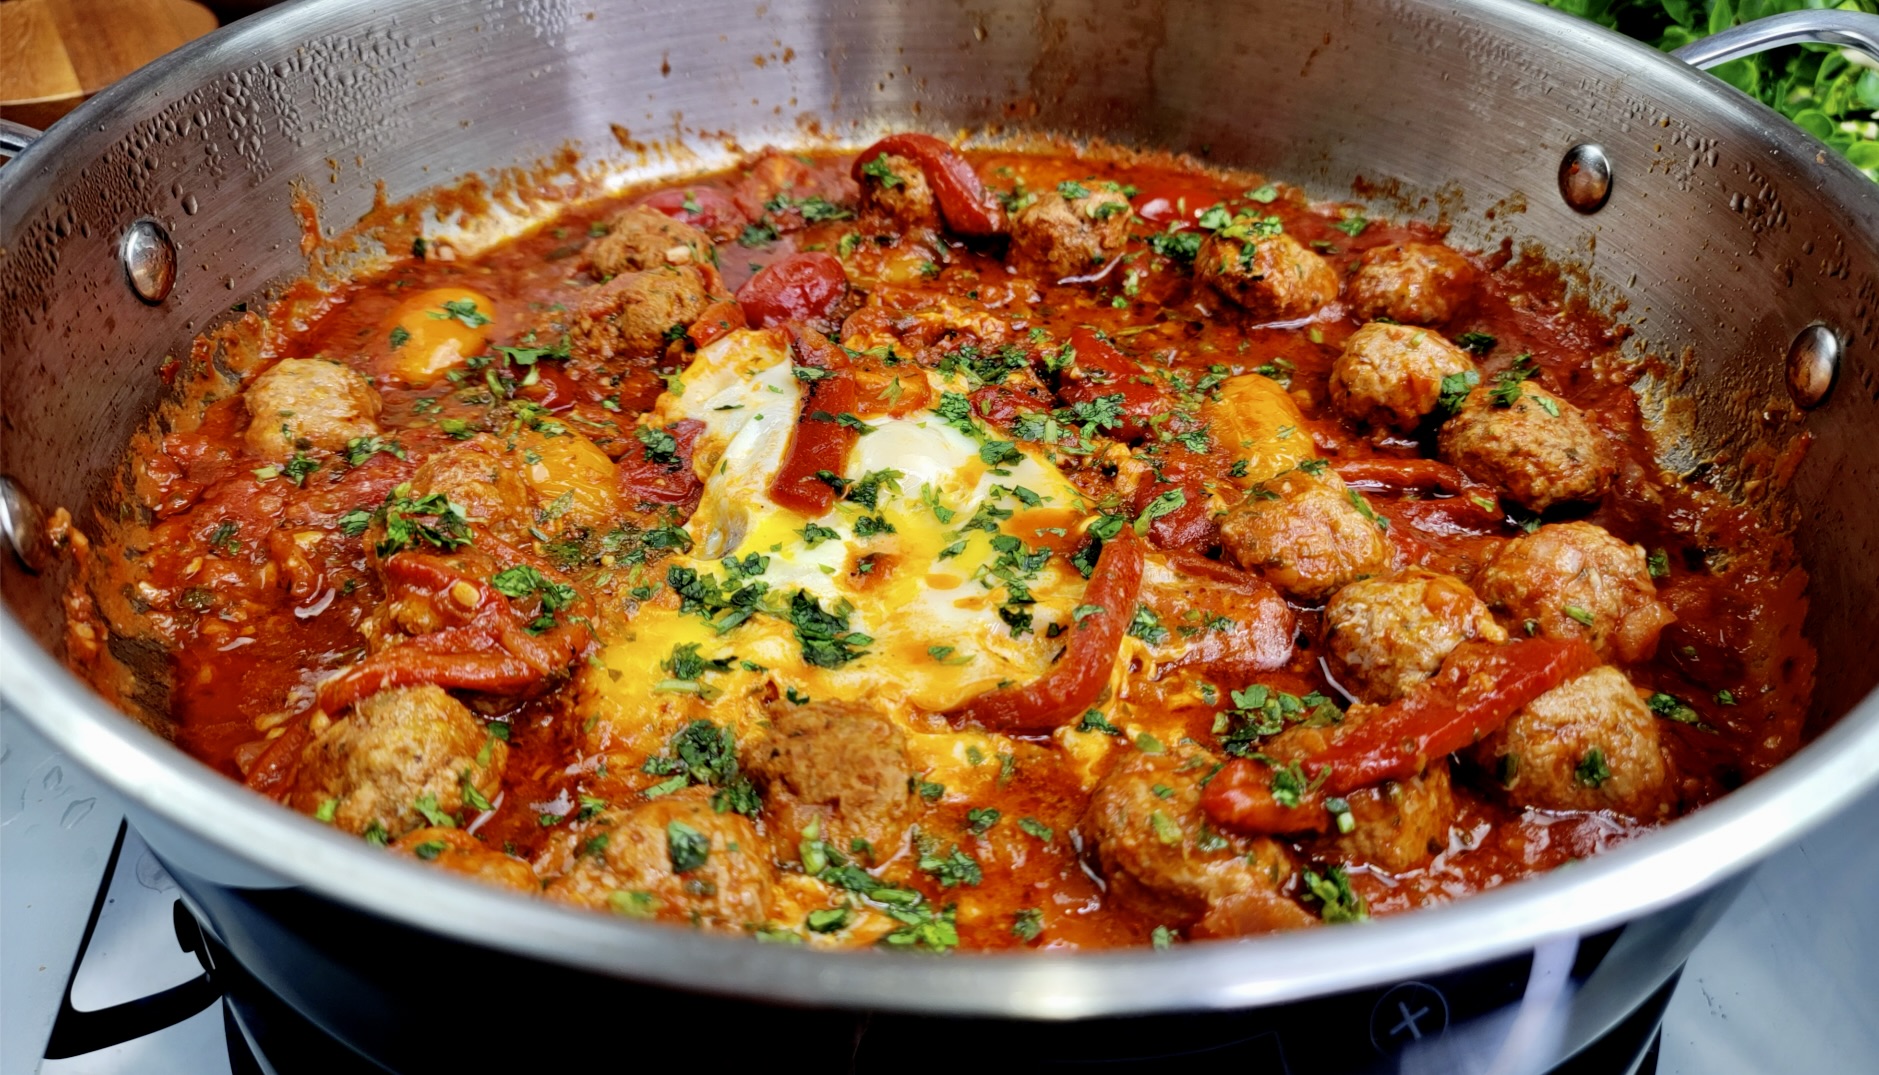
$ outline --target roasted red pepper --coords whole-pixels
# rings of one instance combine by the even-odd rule
[[[791,321],[821,321],[829,317],[847,293],[848,281],[841,262],[831,255],[820,252],[799,252],[787,256],[765,267],[738,289],[736,297],[749,324],[758,328],[779,326]]]
[[[647,446],[635,441],[617,463],[618,485],[628,504],[640,511],[661,511],[675,507],[680,518],[688,517],[699,501],[703,487],[693,468],[692,459],[697,439],[705,425],[696,419],[681,419],[664,428],[674,438],[676,462],[660,462],[649,458]]]
[[[1070,332],[1069,343],[1075,353],[1074,363],[1065,373],[1057,395],[1068,405],[1095,404],[1107,397],[1120,395],[1120,422],[1103,431],[1118,440],[1135,441],[1147,436],[1152,418],[1172,416],[1175,401],[1171,392],[1161,383],[1143,383],[1144,368],[1090,329],[1080,327]]]
[[[810,382],[791,441],[768,493],[777,505],[814,517],[827,511],[834,499],[834,488],[817,475],[824,472],[840,475],[859,432],[839,420],[844,416],[854,417],[858,397],[855,379],[844,354],[814,332],[796,324],[788,326],[796,365],[820,371],[820,377]]]
[[[426,601],[441,627],[378,651],[319,684],[319,707],[334,715],[378,691],[422,684],[496,694],[529,694],[546,687],[594,641],[588,619],[593,609],[578,594],[552,625],[541,630],[528,614],[465,567],[436,554],[407,551],[392,555],[381,563],[388,598]],[[497,554],[491,562],[534,565],[531,557],[479,532],[480,552]],[[537,570],[553,583],[564,581],[552,568],[538,565]]]
[[[880,139],[857,156],[851,173],[857,182],[865,182],[863,167],[885,154],[906,158],[919,165],[948,229],[962,235],[980,237],[1004,233],[1005,223],[1002,210],[965,158],[940,139],[922,133],[899,133]]]
[[[1085,616],[1071,629],[1065,653],[1044,675],[1026,685],[997,688],[978,696],[947,715],[958,722],[974,724],[997,732],[1043,734],[1079,716],[1097,700],[1109,679],[1126,627],[1134,616],[1143,568],[1143,548],[1127,528],[1103,547],[1081,603],[1101,609]]]
[[[1433,459],[1384,458],[1338,459],[1333,468],[1348,485],[1366,491],[1373,490],[1395,494],[1413,491],[1420,494],[1441,493],[1450,498],[1442,501],[1451,516],[1461,522],[1485,528],[1499,525],[1504,517],[1495,488],[1476,481],[1451,465]]]
[[[1324,800],[1386,781],[1409,779],[1422,771],[1430,760],[1463,749],[1503,725],[1519,709],[1546,692],[1602,663],[1596,653],[1580,640],[1525,639],[1500,645],[1466,642],[1449,655],[1436,675],[1396,702],[1351,713],[1344,723],[1324,729],[1296,728],[1270,740],[1268,752],[1280,764],[1297,765],[1283,803],[1274,794],[1275,766],[1243,758],[1228,763],[1208,785],[1201,802],[1211,820],[1223,827],[1252,835],[1326,830],[1333,823]]]

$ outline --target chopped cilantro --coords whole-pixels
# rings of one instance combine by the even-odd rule
[[[666,827],[668,857],[674,873],[685,873],[703,866],[709,857],[710,841],[704,834],[682,821],[673,818]]]
[[[1601,748],[1594,747],[1587,751],[1575,768],[1574,774],[1576,781],[1587,788],[1596,789],[1613,776]]]
[[[1364,900],[1352,890],[1348,876],[1341,866],[1332,865],[1325,867],[1322,874],[1312,869],[1302,871],[1302,879],[1309,898],[1318,903],[1321,920],[1329,924],[1364,921],[1369,915]]]

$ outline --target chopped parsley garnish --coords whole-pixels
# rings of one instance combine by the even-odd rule
[[[1187,503],[1185,491],[1177,487],[1166,490],[1154,497],[1134,520],[1133,529],[1138,536],[1146,536],[1154,520],[1172,513],[1184,507]]]
[[[1387,530],[1389,526],[1389,521],[1377,513],[1362,494],[1357,489],[1346,489],[1347,496],[1351,504],[1369,521],[1382,530]]]
[[[1497,345],[1498,341],[1494,335],[1478,332],[1466,332],[1457,337],[1455,341],[1460,348],[1477,356],[1484,356],[1490,353]]]
[[[381,559],[422,543],[447,552],[471,543],[472,537],[466,512],[444,494],[433,493],[420,497],[414,497],[410,483],[403,483],[393,489],[374,516],[384,524],[385,536],[377,544],[375,552]]]
[[[967,830],[975,835],[980,835],[990,830],[1001,819],[1001,812],[994,808],[974,808],[967,811]]]
[[[824,908],[810,911],[805,920],[805,925],[813,933],[830,933],[839,931],[847,926],[851,918],[851,911],[847,908]]]
[[[374,455],[380,453],[389,454],[399,459],[406,459],[405,450],[396,440],[386,441],[377,436],[356,437],[349,440],[346,447],[346,460],[349,466],[357,467]]]
[[[491,584],[497,591],[514,600],[521,600],[533,596],[539,597],[543,618],[530,625],[529,629],[534,632],[539,624],[544,628],[552,625],[556,614],[578,599],[578,593],[572,586],[549,579],[533,566],[520,565],[506,569],[492,577]]]
[[[1106,719],[1104,715],[1100,710],[1092,708],[1084,713],[1080,719],[1077,727],[1077,731],[1092,732],[1114,735],[1122,735],[1121,730]]]
[[[1017,824],[1020,830],[1046,844],[1051,843],[1054,837],[1054,830],[1035,818],[1027,816],[1020,819]]]
[[[1440,382],[1440,393],[1435,410],[1437,421],[1444,420],[1458,412],[1468,396],[1479,383],[1480,379],[1477,371],[1471,368],[1461,372],[1445,375]]]
[[[470,299],[458,299],[441,303],[441,312],[433,311],[428,314],[430,318],[436,320],[455,320],[469,328],[478,328],[491,323],[491,318],[481,312],[474,301]]]
[[[800,532],[808,548],[813,549],[823,542],[829,540],[839,540],[840,536],[839,532],[833,529],[810,521]]]
[[[955,908],[950,905],[937,912],[928,904],[916,904],[909,906],[890,906],[884,911],[902,925],[881,939],[881,944],[892,947],[914,947],[939,952],[947,951],[957,946],[959,940],[955,924]]]
[[[665,794],[691,784],[711,786],[718,789],[711,798],[713,809],[719,813],[734,812],[754,817],[761,810],[761,798],[749,777],[741,772],[737,761],[735,731],[729,726],[720,726],[708,720],[691,721],[671,738],[665,754],[648,758],[641,770],[650,775],[672,777],[679,782]]]
[[[1675,722],[1696,726],[1702,726],[1702,720],[1699,713],[1676,696],[1662,692],[1656,692],[1649,697],[1646,704],[1655,715]]]
[[[1594,747],[1584,755],[1574,770],[1575,779],[1586,788],[1596,789],[1613,776],[1601,748]]]
[[[906,476],[902,471],[889,468],[869,472],[849,486],[844,499],[870,509],[878,508],[880,492],[884,487],[898,496],[900,492],[899,480]]]
[[[240,551],[243,545],[238,539],[238,524],[231,520],[224,520],[212,531],[207,540],[210,545],[232,555]]]
[[[1146,606],[1138,606],[1128,627],[1127,634],[1143,641],[1150,646],[1159,646],[1166,642],[1170,636],[1169,632],[1161,623],[1155,612]]]
[[[410,339],[410,332],[404,327],[400,325],[394,327],[389,334],[389,346],[395,350],[401,348]]]
[[[845,602],[838,602],[834,611],[823,610],[816,598],[799,588],[792,597],[787,617],[802,648],[802,657],[808,664],[825,668],[839,668],[866,653],[866,647],[874,641],[870,636],[851,631],[849,625],[849,608]]]
[[[800,199],[791,197],[787,192],[781,192],[764,204],[763,208],[770,213],[783,213],[793,209],[799,213],[805,223],[816,223],[853,218],[852,212],[817,195],[811,195]]]
[[[1338,230],[1354,238],[1358,236],[1367,228],[1369,221],[1361,212],[1352,210],[1346,212],[1342,219],[1332,225]]]
[[[1302,880],[1309,898],[1318,903],[1321,920],[1328,924],[1364,921],[1369,916],[1364,900],[1352,890],[1348,876],[1341,866],[1332,865],[1324,868],[1323,874],[1309,868],[1302,872]]]
[[[635,436],[644,447],[646,460],[653,463],[676,467],[680,462],[677,441],[671,434],[664,430],[642,425],[635,430]]]
[[[674,873],[685,873],[703,866],[709,857],[710,841],[704,834],[680,820],[675,819],[668,822],[666,829],[668,857]]]
[[[1148,240],[1150,248],[1157,254],[1179,263],[1190,264],[1195,260],[1204,237],[1198,230],[1180,228],[1171,223],[1169,230],[1151,235]]]
[[[306,478],[321,468],[322,464],[317,460],[301,452],[296,452],[286,463],[274,468],[261,468],[265,470],[271,470],[275,473],[268,476],[282,476],[293,482],[296,486],[304,486]],[[257,471],[258,477],[262,471]]]
[[[861,173],[864,177],[871,178],[879,182],[882,186],[890,189],[902,185],[905,181],[893,171],[888,161],[886,153],[882,153],[872,160],[862,164]]]
[[[1026,908],[1016,911],[1011,929],[1012,935],[1024,941],[1034,940],[1042,933],[1042,911],[1036,908]]]
[[[923,854],[919,860],[919,868],[932,875],[944,889],[962,885],[975,887],[983,882],[982,869],[976,860],[955,845],[946,855],[941,856],[936,853]]]
[[[752,249],[766,246],[776,241],[779,236],[777,229],[765,221],[761,220],[743,228],[736,240],[739,245]]]
[[[1597,623],[1594,615],[1583,607],[1571,605],[1562,606],[1562,612],[1568,617],[1586,627],[1593,627]]]
[[[1670,563],[1667,551],[1662,548],[1656,548],[1649,553],[1646,560],[1647,571],[1653,579],[1660,579],[1670,576]]]
[[[1502,408],[1509,408],[1521,398],[1523,382],[1536,376],[1539,371],[1530,355],[1524,354],[1516,358],[1510,368],[1496,375],[1490,397],[1493,405]]]
[[[428,792],[414,800],[413,809],[423,817],[430,826],[456,828],[456,820],[450,815],[440,810],[435,794]]]
[[[1233,707],[1216,715],[1213,730],[1227,753],[1250,758],[1257,755],[1260,741],[1292,724],[1331,725],[1343,720],[1343,714],[1332,700],[1315,690],[1301,697],[1260,684],[1253,684],[1243,689],[1229,692]]]

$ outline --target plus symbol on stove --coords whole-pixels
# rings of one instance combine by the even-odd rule
[[[1417,1020],[1426,1017],[1430,1010],[1426,1006],[1418,1008],[1412,1013],[1407,1002],[1399,1001],[1397,1007],[1403,1018],[1390,1032],[1391,1037],[1395,1037],[1407,1030],[1414,1040],[1422,1040],[1422,1032],[1417,1024]]]
[[[1442,1036],[1448,1028],[1450,1016],[1447,1000],[1438,988],[1419,982],[1406,982],[1391,988],[1378,999],[1371,1012],[1370,1030],[1373,1046],[1384,1056],[1394,1055],[1413,1043]]]

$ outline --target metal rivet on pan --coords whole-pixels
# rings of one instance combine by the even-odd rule
[[[1603,148],[1596,144],[1586,143],[1575,146],[1567,151],[1561,162],[1558,175],[1559,188],[1563,199],[1574,210],[1587,214],[1595,213],[1605,205],[1610,196],[1613,180],[1611,161]]]
[[[177,254],[174,244],[163,227],[152,219],[139,219],[126,230],[120,248],[120,255],[131,290],[145,303],[155,305],[161,303],[171,293],[177,274]]]
[[[0,474],[0,539],[27,569],[36,572],[42,569],[46,562],[46,543],[43,514],[35,502],[28,497],[15,479]]]
[[[1823,403],[1831,391],[1836,379],[1842,349],[1840,341],[1834,332],[1823,324],[1815,323],[1803,329],[1795,338],[1788,351],[1786,366],[1788,388],[1793,399],[1800,407],[1811,409]]]

